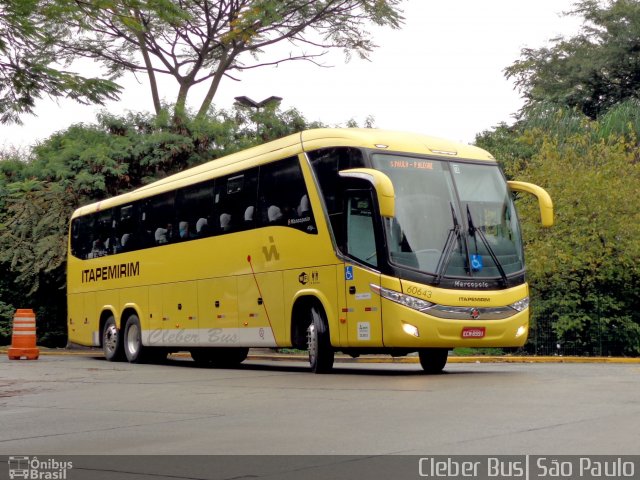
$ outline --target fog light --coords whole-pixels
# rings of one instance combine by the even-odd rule
[[[419,332],[418,328],[413,325],[406,323],[403,322],[403,326],[402,327],[405,333],[412,335],[416,337],[419,337]]]
[[[525,326],[520,326],[517,331],[516,334],[516,338],[517,338],[525,334],[527,330],[527,327]]]

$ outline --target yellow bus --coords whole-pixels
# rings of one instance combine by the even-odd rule
[[[554,223],[550,196],[540,187],[525,182],[507,182],[493,157],[483,149],[419,135],[371,129],[315,129],[296,134],[192,168],[127,193],[75,210],[70,223],[68,263],[68,331],[70,343],[102,347],[107,360],[149,361],[175,351],[188,350],[195,361],[216,366],[232,366],[244,361],[250,347],[306,349],[313,373],[330,372],[336,351],[352,355],[387,353],[398,357],[417,352],[425,372],[440,372],[446,364],[448,351],[455,347],[514,347],[525,345],[529,326],[529,297],[519,223],[512,199],[512,191],[529,192],[538,198],[543,226]]]

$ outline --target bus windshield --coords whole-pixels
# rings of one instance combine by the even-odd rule
[[[408,267],[439,276],[498,278],[523,270],[524,264],[521,237],[514,206],[505,181],[497,165],[446,161],[398,155],[374,154],[372,158],[373,166],[389,176],[395,188],[395,217],[384,221],[390,260],[398,266]]]

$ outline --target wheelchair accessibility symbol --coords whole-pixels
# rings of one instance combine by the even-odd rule
[[[483,260],[481,255],[473,254],[475,255],[471,255],[471,266],[473,271],[481,271],[483,268]]]
[[[350,281],[354,279],[353,266],[345,266],[345,280]]]

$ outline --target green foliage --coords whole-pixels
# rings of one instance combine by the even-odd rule
[[[533,304],[532,332],[528,348],[538,353],[558,353],[640,355],[640,272],[637,260],[640,254],[640,219],[638,211],[640,172],[638,141],[640,135],[640,3],[627,0],[607,1],[581,0],[573,13],[584,17],[585,23],[579,36],[569,39],[559,39],[549,48],[523,50],[521,59],[506,70],[507,76],[515,79],[527,102],[514,126],[501,125],[478,136],[477,143],[500,157],[508,177],[533,182],[547,188],[554,201],[556,212],[556,225],[548,231],[539,229],[537,205],[531,198],[521,197],[518,204],[523,220]]]
[[[520,171],[532,157],[536,151],[535,145],[532,145],[530,139],[523,136],[518,125],[514,126],[509,126],[505,123],[501,123],[492,130],[487,130],[477,135],[476,134],[475,145],[488,151],[495,157],[504,171],[506,176],[510,179]]]
[[[453,355],[461,357],[478,356],[501,356],[505,354],[505,349],[497,348],[478,348],[460,347],[453,350]]]
[[[64,12],[64,20],[69,29],[56,45],[62,46],[61,53],[66,60],[82,57],[91,58],[105,65],[112,76],[128,72],[141,73],[148,77],[156,114],[161,112],[161,96],[155,80],[157,74],[167,74],[175,79],[174,101],[179,115],[185,111],[189,90],[201,83],[207,90],[197,115],[204,116],[208,111],[222,79],[248,69],[295,60],[316,61],[330,49],[342,49],[348,57],[353,53],[365,59],[376,46],[366,28],[367,23],[398,28],[403,20],[398,7],[402,0],[289,0],[285,2],[273,0],[255,0],[226,2],[210,0],[114,0],[106,2],[71,0],[57,0],[58,11]],[[273,45],[287,42],[292,50],[270,60],[260,60],[266,50],[271,50]]]
[[[637,99],[631,99],[614,106],[602,115],[598,120],[600,127],[599,131],[602,138],[607,138],[612,135],[634,136],[640,139],[640,101]]]
[[[508,178],[512,178],[524,169],[541,149],[547,134],[551,134],[562,147],[566,141],[582,134],[587,135],[591,142],[608,141],[611,136],[623,136],[627,138],[640,138],[640,101],[631,99],[614,106],[600,117],[597,122],[593,122],[578,110],[560,107],[548,103],[538,105],[528,110],[526,115],[511,126],[502,123],[492,129],[484,131],[476,136],[475,144],[491,152],[502,166]],[[591,144],[587,144],[583,147],[589,149]]]
[[[84,77],[56,66],[60,54],[57,44],[66,36],[71,34],[64,26],[64,13],[52,7],[53,3],[43,0],[3,0],[0,4],[0,124],[5,123],[19,122],[21,114],[32,114],[36,100],[45,95],[52,97],[68,97],[83,103],[103,104],[105,100],[117,98],[120,88],[110,80]]]
[[[548,190],[554,201],[556,225],[545,231],[539,227],[537,202],[527,196],[518,199],[518,207],[523,224],[529,279],[532,288],[533,306],[533,329],[528,348],[540,353],[553,353],[549,346],[558,342],[562,351],[584,354],[640,355],[640,312],[636,309],[640,302],[640,267],[637,261],[640,256],[640,213],[637,207],[639,198],[640,164],[637,149],[635,118],[638,114],[631,104],[623,104],[603,117],[603,122],[591,121],[572,112],[562,111],[549,112],[547,119],[541,116],[524,120],[510,129],[500,125],[493,134],[487,131],[479,138],[484,146],[497,145],[502,152],[517,152],[510,163],[514,178],[539,184]]]
[[[627,100],[640,98],[640,3],[634,0],[580,0],[571,14],[580,16],[585,20],[580,33],[570,39],[560,38],[553,41],[552,46],[535,49],[527,48],[522,50],[520,59],[505,70],[507,77],[515,80],[516,87],[523,93],[526,100],[525,110],[547,103],[577,109],[592,119],[597,118],[614,106]]]

